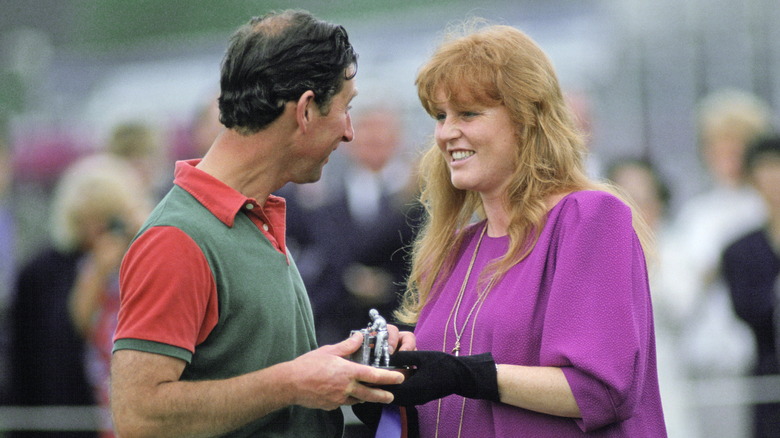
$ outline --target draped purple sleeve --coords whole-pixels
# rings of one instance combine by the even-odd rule
[[[562,367],[582,414],[578,424],[583,431],[590,431],[631,417],[642,395],[646,369],[652,361],[652,311],[644,255],[632,225],[630,209],[615,197],[601,192],[592,192],[569,201],[576,203],[556,225],[559,229],[553,244],[557,246],[554,269],[549,286],[549,301],[545,310],[545,322],[542,336],[541,365]]]

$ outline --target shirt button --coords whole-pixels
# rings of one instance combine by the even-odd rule
[[[249,204],[246,204],[245,208],[249,210],[252,210],[254,207],[255,206],[251,203],[247,203]]]
[[[269,229],[269,228],[268,224],[265,224],[265,222],[262,226],[265,231],[268,231]]]

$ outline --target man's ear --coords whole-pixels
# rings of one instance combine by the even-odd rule
[[[304,132],[308,129],[308,126],[314,115],[313,111],[316,111],[316,104],[314,101],[315,93],[311,90],[307,90],[298,98],[296,109],[296,119],[298,124]]]

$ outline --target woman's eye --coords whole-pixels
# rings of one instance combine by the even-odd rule
[[[469,111],[465,111],[461,113],[464,118],[470,118],[478,116],[481,113],[477,112]]]
[[[434,119],[438,121],[442,121],[446,119],[446,115],[443,113],[438,113],[434,115]]]

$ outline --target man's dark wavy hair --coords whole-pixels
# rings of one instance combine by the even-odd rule
[[[346,30],[341,26],[319,20],[306,11],[288,10],[281,12],[272,12],[261,17],[255,17],[235,32],[222,62],[221,79],[221,93],[219,98],[220,120],[227,128],[232,128],[245,135],[260,131],[279,117],[287,102],[297,100],[306,90],[313,90],[315,97],[315,102],[326,115],[333,96],[341,91],[345,80],[351,79],[357,72],[357,55],[349,41]]]

